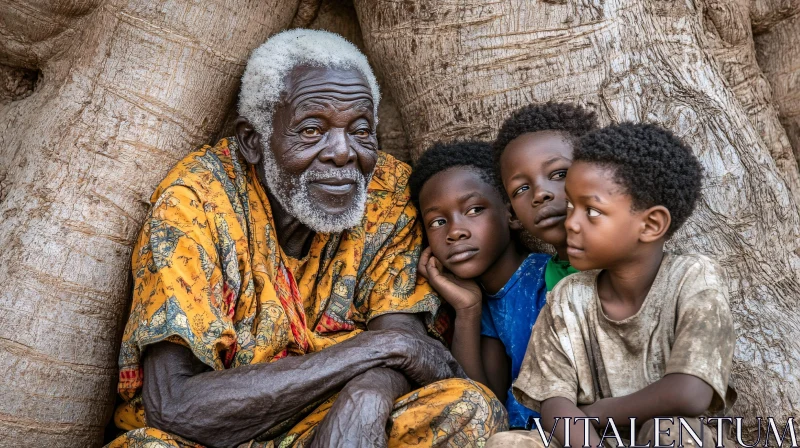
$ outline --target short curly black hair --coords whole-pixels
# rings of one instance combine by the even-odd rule
[[[598,164],[613,171],[613,178],[633,200],[633,205],[636,210],[641,210],[657,205],[662,205],[669,210],[671,217],[671,225],[665,236],[670,236],[682,226],[692,213],[701,194],[703,168],[690,147],[670,131],[656,125],[625,122],[609,126],[586,135],[580,140],[574,152],[573,163],[582,162]]]
[[[495,169],[499,176],[500,159],[506,147],[510,142],[523,134],[549,130],[560,131],[569,139],[574,142],[584,135],[598,128],[597,116],[595,112],[576,104],[555,102],[551,101],[543,104],[533,104],[522,107],[513,112],[511,116],[505,120],[499,131],[493,146]]]
[[[484,181],[500,192],[499,183],[494,171],[490,143],[476,140],[463,141],[447,143],[439,142],[433,144],[417,161],[414,165],[409,180],[412,201],[419,209],[419,195],[425,183],[433,176],[448,169],[456,167],[466,167],[474,169]]]

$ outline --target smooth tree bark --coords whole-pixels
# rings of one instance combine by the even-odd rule
[[[748,417],[769,416],[783,419],[800,414],[800,310],[800,214],[798,207],[796,177],[787,171],[791,157],[776,161],[772,154],[785,150],[779,127],[773,121],[757,128],[761,120],[774,120],[774,113],[757,112],[757,103],[740,100],[763,86],[748,54],[749,73],[736,73],[729,60],[718,57],[720,48],[708,41],[724,33],[708,29],[714,17],[703,4],[692,2],[650,2],[634,0],[575,0],[535,2],[508,0],[489,3],[476,0],[456,2],[354,0],[369,55],[394,94],[416,155],[434,140],[473,137],[492,139],[501,123],[514,109],[526,104],[551,100],[579,102],[596,110],[604,122],[631,120],[657,123],[673,130],[693,147],[706,170],[703,197],[692,219],[668,242],[671,250],[709,254],[727,270],[738,339],[732,377],[740,396],[732,414]],[[755,80],[750,88],[731,88],[737,79]]]
[[[131,250],[147,209],[149,194],[174,163],[192,149],[211,140],[235,96],[248,53],[271,34],[291,24],[298,1],[272,0],[253,2],[242,0],[96,0],[66,1],[17,0],[0,2],[0,179],[0,368],[4,376],[0,384],[0,446],[98,446],[115,398],[117,358],[122,327],[129,308],[129,269]]]

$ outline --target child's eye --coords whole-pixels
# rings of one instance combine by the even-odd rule
[[[484,207],[478,206],[476,206],[469,208],[466,214],[467,215],[474,215],[479,214],[483,209],[484,211]]]
[[[524,192],[528,190],[529,190],[530,187],[527,185],[522,185],[513,192],[513,196],[515,197]]]
[[[442,218],[438,219],[436,219],[430,222],[429,227],[434,228],[440,227],[446,224],[446,220]]]
[[[566,202],[566,208],[570,210],[574,209],[574,205],[568,200]]]
[[[591,217],[596,217],[600,216],[600,212],[595,209],[591,208],[588,208],[587,211],[588,216]]]
[[[563,179],[565,178],[567,174],[567,170],[559,170],[551,174],[550,179],[553,180],[558,180]]]

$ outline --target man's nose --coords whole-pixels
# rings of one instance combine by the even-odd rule
[[[357,159],[357,152],[349,145],[348,136],[344,129],[330,129],[326,139],[326,146],[321,152],[319,157],[322,162],[331,162],[337,166],[341,167],[353,162],[354,164]]]
[[[554,200],[554,194],[548,190],[544,188],[537,188],[534,194],[532,201],[532,206],[538,206],[546,202]]]

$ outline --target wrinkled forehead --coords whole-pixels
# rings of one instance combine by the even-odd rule
[[[356,68],[323,67],[301,64],[292,68],[287,74],[284,80],[284,87],[281,93],[281,103],[295,105],[307,100],[316,99],[324,99],[343,102],[353,102],[364,103],[370,107],[374,104],[372,92],[367,78]]]

